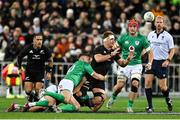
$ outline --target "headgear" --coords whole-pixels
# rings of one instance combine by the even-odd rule
[[[131,26],[135,25],[136,26],[136,30],[138,30],[139,25],[138,21],[134,20],[136,19],[132,19],[130,20],[129,20],[128,24],[128,28]]]

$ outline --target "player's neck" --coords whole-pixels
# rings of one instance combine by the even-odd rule
[[[104,44],[104,47],[108,50],[110,50],[111,49],[108,44]]]
[[[164,30],[162,29],[156,29],[156,33],[159,34]]]
[[[33,43],[33,48],[36,49],[41,49],[39,48],[35,45]]]
[[[135,33],[129,33],[130,36],[133,37],[137,36],[137,32]]]

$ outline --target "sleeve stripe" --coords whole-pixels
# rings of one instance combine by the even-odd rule
[[[94,70],[91,74],[92,77],[94,73]]]
[[[147,49],[146,47],[146,52],[147,52],[151,49],[150,45]]]

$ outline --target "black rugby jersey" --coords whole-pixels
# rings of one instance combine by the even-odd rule
[[[33,44],[32,44],[30,45],[29,45],[22,50],[18,56],[18,66],[21,67],[21,65],[23,57],[25,57],[27,54],[27,63],[26,70],[31,70],[35,72],[37,71],[38,72],[43,72],[45,69],[45,62],[51,57],[51,53],[49,49],[43,45],[42,46],[40,49],[34,49]]]
[[[109,54],[113,51],[111,50],[107,50],[103,45],[99,45],[101,46],[96,47],[93,52],[93,57],[91,64],[92,68],[98,73],[104,75],[106,75],[108,71],[111,67],[111,63],[112,64],[114,60],[116,61],[120,59],[120,58],[119,54],[118,54],[110,59],[110,60],[102,62],[96,62],[95,58],[94,57],[96,54],[108,55]]]

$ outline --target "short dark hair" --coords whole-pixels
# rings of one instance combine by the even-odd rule
[[[79,57],[83,56],[87,56],[91,57],[93,55],[89,52],[83,51],[79,56]]]
[[[113,35],[115,34],[111,31],[105,31],[103,34],[103,39],[107,38],[109,35]]]
[[[36,33],[38,34],[34,34],[34,38],[37,36],[42,36],[43,38],[43,34],[41,33]]]

